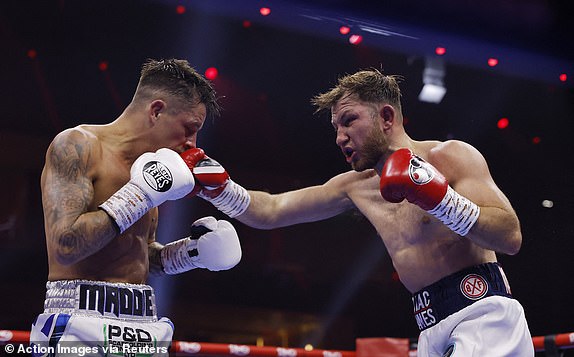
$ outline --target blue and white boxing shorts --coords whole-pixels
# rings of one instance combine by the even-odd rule
[[[463,270],[448,276],[414,294],[413,303],[415,318],[421,331],[418,342],[417,353],[419,357],[435,356],[446,357],[504,357],[534,357],[534,347],[523,309],[519,302],[512,298],[508,282],[499,263],[486,263]]]
[[[34,356],[168,356],[173,333],[173,323],[167,318],[157,318],[154,292],[152,287],[147,285],[78,280],[48,281],[44,312],[37,317],[32,326],[30,338],[30,347]]]

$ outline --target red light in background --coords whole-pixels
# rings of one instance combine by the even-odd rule
[[[205,77],[210,80],[214,80],[218,75],[218,70],[214,67],[210,67],[206,69],[205,73]]]
[[[102,61],[100,62],[98,68],[99,66],[100,71],[106,71],[108,68],[108,62],[106,61]]]
[[[350,28],[347,26],[341,26],[339,29],[340,34],[345,35],[349,33],[350,32]]]
[[[507,118],[500,118],[497,123],[497,127],[500,129],[504,129],[508,127],[509,125],[509,119]]]
[[[179,6],[176,6],[176,13],[178,14],[182,14],[186,12],[186,10],[185,6],[181,5],[177,5]]]
[[[247,20],[244,20],[242,24],[242,25],[244,28],[248,28],[251,27],[251,21]]]
[[[539,144],[541,142],[541,138],[537,136],[536,136],[532,138],[532,143],[535,144]]]
[[[361,43],[363,39],[364,38],[360,35],[351,35],[349,38],[349,42],[354,45],[357,45]]]
[[[35,49],[31,49],[27,51],[27,56],[31,59],[35,59],[37,56],[37,51]]]
[[[435,52],[437,55],[441,56],[445,54],[446,52],[446,48],[442,47],[436,47]]]
[[[498,64],[498,60],[495,58],[489,58],[487,62],[488,64],[488,66],[493,67],[497,65]]]
[[[560,74],[559,78],[561,82],[566,82],[567,80],[567,74],[565,73],[561,73],[563,74]]]
[[[264,7],[260,8],[260,11],[259,11],[261,15],[266,16],[270,14],[271,12],[270,8]]]

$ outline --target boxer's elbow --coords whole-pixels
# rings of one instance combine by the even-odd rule
[[[506,252],[505,253],[509,255],[516,255],[520,250],[522,243],[522,235],[519,229],[513,231],[508,239]]]
[[[55,238],[56,243],[55,256],[56,261],[60,264],[66,266],[72,265],[77,263],[85,257],[81,252],[81,246],[80,244],[81,240],[75,235],[69,231],[63,233]]]

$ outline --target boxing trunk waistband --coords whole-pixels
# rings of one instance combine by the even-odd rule
[[[490,296],[501,296],[512,298],[509,285],[501,266],[497,263],[486,263],[465,269],[450,275],[413,294],[412,299],[415,319],[420,331],[430,328],[450,315],[480,300]]]
[[[154,291],[151,286],[141,284],[113,283],[98,281],[76,280],[61,280],[59,281],[48,281],[46,285],[46,299],[44,305],[44,313],[60,313],[117,319],[153,322],[157,321],[157,314]]]

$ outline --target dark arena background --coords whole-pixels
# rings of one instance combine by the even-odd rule
[[[1,88],[0,151],[0,264],[3,275],[0,299],[0,330],[26,330],[43,307],[47,264],[39,181],[47,145],[59,131],[82,123],[105,124],[115,119],[131,99],[142,63],[148,58],[183,58],[213,81],[224,108],[221,117],[207,120],[197,144],[226,167],[235,181],[250,189],[278,192],[322,183],[349,168],[335,143],[335,135],[328,117],[315,114],[309,98],[333,86],[339,76],[372,67],[403,76],[402,89],[406,129],[413,139],[464,140],[478,148],[487,159],[493,177],[511,201],[521,220],[524,245],[517,256],[499,255],[516,298],[523,304],[533,337],[574,332],[574,129],[574,21],[567,1],[550,0],[416,1],[363,1],[103,0],[97,1],[37,0],[25,1],[7,0],[0,3]],[[367,221],[358,213],[348,213],[326,221],[266,231],[253,229],[233,220],[242,242],[243,258],[236,268],[223,272],[196,270],[181,275],[150,280],[156,291],[160,313],[175,321],[175,340],[305,348],[355,350],[357,337],[416,337],[418,333],[408,292],[399,282],[381,240]],[[204,215],[224,216],[198,197],[164,204],[160,209],[159,241],[164,243],[186,236],[191,223]],[[428,103],[418,96],[426,82],[446,90],[444,97]]]

